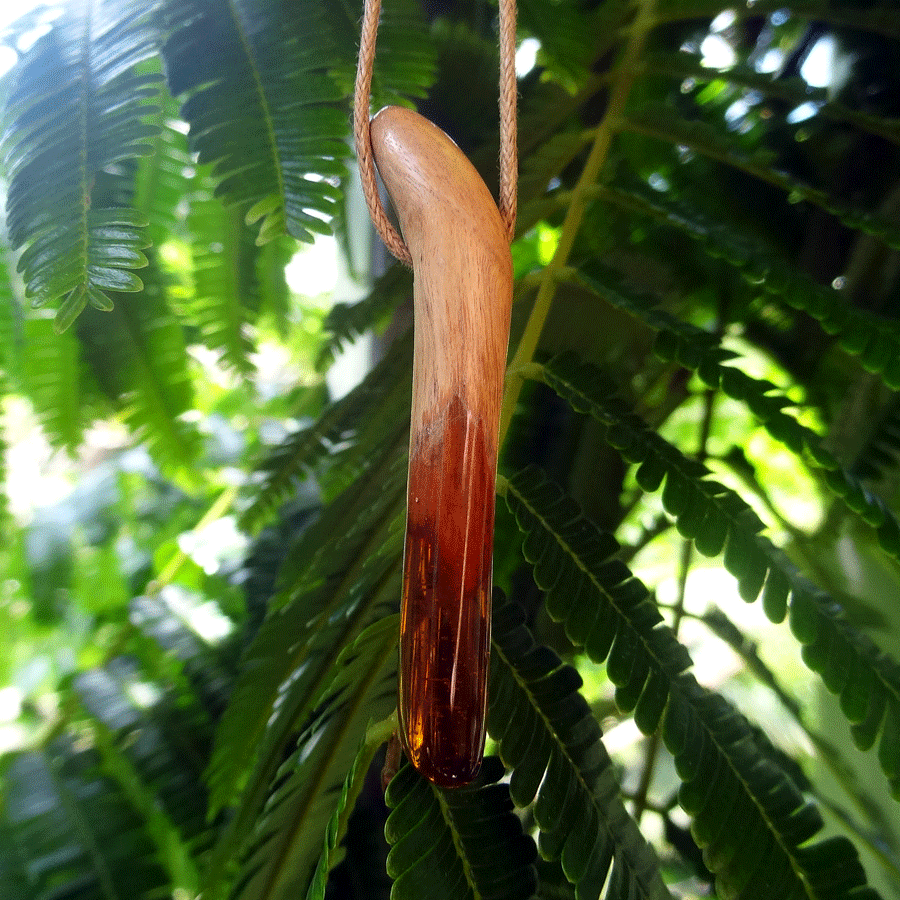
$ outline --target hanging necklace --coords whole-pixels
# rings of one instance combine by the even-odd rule
[[[387,107],[369,120],[370,83],[381,0],[366,0],[355,94],[354,128],[363,186],[371,217],[390,252],[414,270],[414,358],[406,533],[403,565],[398,702],[401,742],[414,767],[436,784],[449,787],[467,784],[477,775],[483,755],[490,637],[492,555],[499,420],[508,341],[512,288],[511,242],[516,216],[516,145],[515,0],[500,0],[501,179],[499,209],[475,168],[445,133],[419,114],[400,107]],[[378,197],[375,164],[393,202],[403,237],[390,223]]]

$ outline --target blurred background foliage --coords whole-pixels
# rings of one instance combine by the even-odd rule
[[[0,261],[0,380],[3,452],[0,565],[0,890],[4,899],[374,897],[661,897],[900,897],[900,529],[896,523],[900,485],[900,10],[892,0],[636,0],[519,0],[520,212],[513,257],[517,277],[496,538],[495,583],[521,612],[498,599],[488,753],[495,754],[475,788],[444,795],[402,769],[383,801],[377,776],[391,721],[410,377],[411,278],[374,242],[354,174],[348,127],[360,8],[348,1],[74,0],[9,9],[1,38],[6,214]],[[496,4],[488,0],[384,0],[373,102],[414,105],[448,132],[496,187]]]

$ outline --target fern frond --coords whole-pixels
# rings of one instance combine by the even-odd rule
[[[737,897],[858,898],[877,899],[877,893],[869,887],[854,847],[844,836],[810,842],[822,830],[822,819],[815,807],[806,803],[795,785],[757,743],[753,729],[719,696],[705,693],[695,681],[686,679],[680,690],[672,693],[663,724],[663,739],[675,759],[677,772],[683,783],[678,796],[680,805],[692,818],[692,832],[703,853],[705,863],[717,876],[717,886],[723,895]]]
[[[106,314],[90,309],[80,319],[77,331],[86,361],[93,367],[96,379],[113,402],[124,407],[127,422],[139,439],[146,441],[149,451],[165,470],[180,469],[185,472],[200,450],[200,434],[182,416],[193,407],[193,393],[184,334],[169,305],[160,283],[161,279],[154,261],[147,271],[144,291],[140,294],[111,294],[115,306]]]
[[[199,879],[192,853],[203,849],[208,840],[205,795],[196,771],[185,765],[189,761],[172,750],[149,710],[139,714],[116,683],[111,670],[95,670],[81,674],[76,681],[76,689],[91,718],[85,726],[92,735],[103,773],[117,783],[132,807],[141,817],[172,883],[184,890],[199,890]],[[119,673],[129,679],[134,677],[134,671]]]
[[[49,32],[35,44],[21,65],[8,102],[4,165],[8,174],[7,223],[11,247],[26,247],[18,263],[26,284],[26,294],[37,306],[61,300],[55,323],[60,331],[67,329],[87,304],[107,311],[111,306],[110,292],[140,291],[143,283],[132,271],[147,264],[142,250],[150,243],[143,233],[144,217],[132,209],[91,206],[94,176],[110,165],[149,153],[156,129],[142,118],[155,110],[146,101],[156,95],[157,75],[136,73],[136,67],[155,52],[151,6],[138,13],[132,8],[83,0],[68,6]]]
[[[606,394],[597,384],[596,370],[559,359],[553,367],[545,367],[546,382],[580,410],[589,412],[609,428],[607,439],[628,461],[638,465],[636,477],[643,490],[656,491],[664,484],[662,497],[665,508],[674,517],[680,534],[692,540],[703,555],[717,555],[724,550],[724,567],[737,579],[739,592],[748,603],[762,595],[763,609],[772,622],[782,622],[790,605],[790,627],[803,646],[802,656],[807,665],[821,676],[827,688],[841,697],[841,706],[851,725],[857,746],[868,750],[881,734],[878,757],[896,799],[900,800],[900,742],[896,739],[900,713],[900,665],[845,619],[841,609],[828,594],[809,583],[774,545],[760,533],[764,525],[741,497],[710,478],[705,466],[686,457],[656,433],[647,430],[619,399]]]
[[[900,523],[888,505],[862,483],[859,477],[843,467],[824,446],[818,434],[784,412],[792,403],[770,382],[753,378],[736,366],[723,364],[736,359],[734,353],[721,347],[713,336],[656,308],[652,298],[639,296],[627,288],[620,278],[594,266],[591,275],[584,273],[576,277],[577,282],[613,305],[633,315],[658,332],[654,348],[655,355],[666,361],[676,361],[685,368],[695,371],[707,386],[745,404],[760,421],[772,437],[802,458],[815,471],[819,472],[825,485],[865,522],[875,529],[881,548],[896,559],[900,559]]]
[[[244,378],[250,377],[255,369],[249,357],[255,346],[251,332],[259,311],[259,298],[256,281],[256,267],[258,253],[239,210],[223,208],[222,203],[214,197],[199,192],[191,202],[187,223],[192,233],[193,289],[183,305],[186,313],[199,329],[205,346],[220,352],[223,363]]]
[[[702,621],[719,639],[728,644],[745,663],[749,671],[776,696],[783,707],[804,732],[815,749],[816,759],[827,768],[844,791],[864,814],[866,820],[875,823],[875,829],[863,826],[860,821],[825,795],[816,783],[809,781],[796,762],[779,753],[781,764],[801,791],[814,796],[819,805],[830,810],[853,836],[882,862],[895,878],[900,876],[900,860],[890,855],[877,836],[877,829],[888,832],[890,827],[887,815],[878,803],[880,789],[873,793],[854,771],[835,744],[809,723],[808,718],[802,706],[784,687],[777,676],[763,660],[755,644],[723,613],[716,608],[704,613]],[[764,739],[760,731],[756,736],[757,742]]]
[[[591,65],[614,38],[614,31],[598,27],[601,21],[605,25],[611,25],[614,17],[620,21],[627,15],[624,2],[610,2],[589,13],[572,0],[566,0],[550,5],[532,0],[520,0],[518,7],[519,20],[524,30],[538,39],[541,45],[540,64],[567,85],[583,82]]]
[[[224,5],[212,0],[182,0],[167,7],[172,29],[163,51],[172,96],[189,95],[182,108],[182,117],[191,125],[190,142],[202,162],[212,166],[217,195],[243,209],[250,225],[261,220],[258,242],[262,244],[286,231],[299,240],[312,241],[314,233],[331,233],[327,223],[340,192],[333,182],[345,172],[347,118],[338,105],[343,96],[324,65],[330,50],[329,31],[318,3],[291,4],[289,22],[282,2],[234,0]]]
[[[788,7],[793,15],[801,18],[821,21],[833,26],[844,27],[900,39],[900,24],[897,20],[896,9],[889,0],[875,3],[867,7],[848,4],[824,4],[819,0],[793,0]],[[722,11],[722,0],[665,0],[658,4],[655,19],[658,24],[691,19],[706,18],[712,19]],[[785,8],[784,3],[777,0],[761,0],[750,8],[736,10],[738,16],[764,16]]]
[[[608,877],[621,888],[607,897],[669,898],[669,893],[660,876],[658,860],[621,801],[615,768],[602,743],[600,728],[580,692],[581,678],[573,668],[563,664],[549,648],[536,646],[517,607],[511,603],[496,603],[493,615],[492,638],[493,643],[488,720],[489,735],[498,742],[501,759],[512,770],[509,786],[513,801],[520,807],[528,807],[535,799],[534,814],[539,830],[539,845],[543,859],[558,859],[581,900],[599,897]]]
[[[881,415],[871,435],[855,459],[852,472],[858,478],[872,481],[885,479],[896,473],[900,463],[900,401],[895,395]]]
[[[175,124],[178,118],[177,105],[165,90],[165,84],[161,81],[156,99],[156,111],[148,118],[155,128],[151,153],[139,159],[134,177],[132,207],[148,219],[147,232],[157,250],[167,241],[177,237],[187,241],[192,238],[185,226],[183,203],[196,189],[196,162],[189,153],[187,137]]]
[[[900,120],[885,118],[860,112],[836,100],[829,100],[827,93],[824,89],[810,87],[802,78],[796,77],[788,79],[774,77],[770,74],[762,74],[747,66],[735,65],[725,70],[711,69],[703,65],[699,58],[686,53],[647,53],[644,58],[644,71],[676,78],[690,78],[700,83],[717,81],[751,91],[766,97],[776,98],[796,106],[807,103],[813,103],[817,106],[816,115],[833,122],[851,124],[860,129],[879,136],[891,142],[900,144]]]
[[[302,568],[286,563],[292,577],[282,577],[286,599],[274,605],[245,655],[241,675],[219,727],[208,779],[212,791],[211,808],[218,809],[230,800],[248,763],[258,754],[258,763],[242,799],[242,806],[249,803],[254,786],[265,780],[258,772],[279,760],[282,746],[321,691],[331,662],[343,646],[386,607],[393,608],[399,587],[396,570],[400,552],[399,532],[390,531],[394,524],[385,512],[401,503],[405,481],[403,467],[397,466],[388,478],[382,469],[370,490],[363,491],[366,501],[336,548],[333,531],[322,534],[322,552],[308,555]],[[355,564],[343,563],[348,556]]]
[[[742,233],[731,223],[724,223],[706,215],[695,205],[679,201],[634,182],[627,185],[598,189],[597,195],[613,203],[656,219],[696,240],[712,256],[724,259],[739,270],[747,282],[756,286],[793,309],[806,313],[818,321],[825,332],[836,336],[842,350],[859,357],[865,370],[881,374],[888,387],[900,390],[900,328],[895,320],[875,315],[852,305],[839,290],[817,284],[807,275],[799,271],[758,235]]]
[[[170,881],[157,862],[155,849],[144,826],[116,784],[100,776],[96,754],[89,750],[77,751],[60,739],[42,750],[14,756],[5,770],[2,817],[16,844],[19,857],[25,860],[40,893],[29,895],[49,897],[78,896],[120,900],[139,897],[148,900],[172,890]]]
[[[569,163],[591,143],[591,133],[584,131],[568,131],[555,134],[522,161],[519,182],[520,197],[536,200],[538,206],[544,199],[544,194],[551,179],[558,176]],[[526,221],[530,226],[536,219],[534,214],[528,214]]]
[[[305,478],[309,470],[338,444],[352,435],[361,420],[396,390],[399,384],[410,377],[411,341],[401,340],[394,343],[385,357],[356,388],[327,408],[318,421],[292,435],[270,455],[260,468],[264,476],[263,484],[256,493],[252,504],[243,514],[241,522],[243,528],[253,529],[294,491],[297,483]]]
[[[607,673],[616,687],[616,703],[626,712],[633,711],[636,725],[647,733],[662,723],[664,741],[674,756],[682,785],[678,801],[693,818],[692,831],[724,896],[770,896],[816,898],[873,897],[853,847],[844,837],[809,843],[824,825],[816,808],[806,803],[796,786],[757,743],[749,724],[720,697],[705,691],[685,669],[691,660],[660,615],[647,590],[614,555],[619,545],[584,518],[574,501],[532,468],[506,482],[507,502],[523,533],[523,554],[532,565],[535,581],[546,594],[546,607],[552,618],[565,624],[566,634],[597,663],[607,662]]]
[[[301,542],[308,552],[288,557],[282,569],[282,599],[270,605],[270,612],[244,657],[243,672],[220,724],[208,777],[212,792],[211,808],[218,809],[228,802],[245,777],[246,766],[253,762],[234,814],[215,851],[212,873],[226,868],[258,816],[289,739],[298,730],[327,685],[331,667],[341,650],[372,622],[394,609],[400,589],[398,566],[403,536],[395,519],[403,505],[405,488],[405,455],[389,460],[388,468],[375,466],[367,483],[352,486],[325,511],[350,504],[353,514],[343,521],[343,534],[337,542],[331,528],[318,532],[319,547],[304,535]]]
[[[397,727],[397,716],[392,714],[380,722],[370,724],[346,778],[336,807],[326,829],[323,850],[307,892],[307,900],[324,900],[329,873],[345,856],[345,849],[342,845],[355,802],[364,786],[367,774],[378,749],[390,740]]]
[[[24,850],[18,845],[16,829],[0,814],[0,895],[9,900],[33,900],[43,888],[39,880],[41,876],[31,871]]]
[[[129,622],[135,627],[134,640],[140,642],[139,655],[147,672],[164,685],[176,684],[179,689],[169,716],[159,719],[171,741],[200,768],[205,764],[212,739],[212,722],[218,720],[232,689],[236,674],[227,646],[215,648],[203,641],[184,619],[183,614],[168,600],[166,590],[158,594],[135,598],[129,606]]]
[[[338,352],[366,331],[375,327],[386,320],[402,302],[412,296],[411,272],[403,266],[391,266],[375,283],[367,297],[352,304],[336,303],[326,316],[323,327],[327,337],[320,348],[316,363],[317,370],[323,371],[331,364]]]
[[[208,741],[210,729],[192,692],[170,686],[161,690],[159,699],[148,707],[138,708],[128,694],[130,687],[144,675],[126,659],[115,659],[104,667],[80,673],[74,680],[74,690],[87,716],[87,727],[92,730],[105,773],[119,782],[147,823],[149,832],[158,846],[161,858],[166,858],[173,874],[196,881],[195,865],[188,850],[204,849],[211,839],[205,787],[200,777],[202,770],[197,749]],[[187,741],[182,733],[187,727],[194,732]],[[193,752],[185,752],[192,741],[194,746]]]
[[[394,880],[391,896],[397,900],[419,900],[423,897],[440,897],[444,900],[478,900],[490,897],[499,900],[528,900],[533,896],[536,880],[532,864],[536,856],[534,841],[523,833],[521,824],[515,814],[507,786],[500,781],[505,769],[497,757],[487,757],[476,781],[465,787],[452,790],[442,790],[429,783],[408,763],[401,768],[389,785],[385,799],[392,811],[385,826],[385,834],[392,847],[387,860],[388,873]]]
[[[738,142],[715,126],[705,122],[675,118],[671,107],[660,105],[630,112],[622,121],[623,129],[674,145],[686,147],[704,156],[725,164],[784,190],[790,198],[802,199],[829,212],[849,228],[875,236],[894,249],[900,249],[900,225],[870,210],[855,209],[838,201],[827,191],[813,187],[776,168],[773,155],[758,149],[751,151],[740,146]]]
[[[52,318],[34,317],[25,320],[23,353],[24,369],[22,381],[25,393],[31,398],[40,421],[52,444],[73,449],[79,444],[86,421],[85,410],[81,402],[82,384],[82,370],[77,339],[73,333],[56,334]]]
[[[386,105],[410,105],[413,100],[425,98],[435,79],[437,71],[437,50],[421,5],[413,0],[397,0],[393,4],[383,4],[378,33],[378,43],[372,78],[372,106],[375,111]],[[360,8],[351,0],[325,0],[324,6],[328,20],[335,32],[338,58],[343,65],[343,89],[346,96],[352,96],[359,36]]]
[[[601,663],[615,647],[608,671],[616,689],[616,702],[625,712],[635,710],[635,721],[646,734],[655,730],[666,704],[669,688],[691,664],[689,654],[666,626],[649,592],[615,556],[620,547],[612,536],[600,532],[584,518],[575,502],[534,468],[525,469],[506,483],[506,501],[524,535],[523,554],[532,567],[535,584],[547,593],[546,608],[552,618],[565,623],[567,637],[578,646],[584,646],[592,659]]]
[[[372,624],[345,648],[337,662],[323,700],[300,737],[296,752],[283,764],[250,844],[245,852],[242,873],[229,895],[234,900],[280,900],[305,895],[322,849],[323,835],[339,798],[341,787],[370,721],[386,717],[394,707],[396,692],[396,650],[399,616],[393,615]]]

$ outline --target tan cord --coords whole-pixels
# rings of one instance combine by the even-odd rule
[[[373,223],[388,250],[405,265],[412,266],[410,253],[402,237],[389,221],[379,194],[371,143],[369,110],[371,95],[371,82],[375,56],[377,31],[381,10],[381,0],[365,0],[360,46],[354,93],[353,128],[363,191]],[[500,174],[498,207],[510,241],[514,238],[517,210],[517,86],[515,70],[516,0],[499,0],[500,57]]]
[[[375,55],[377,31],[381,8],[381,0],[365,0],[363,21],[354,95],[354,112],[353,116],[356,150],[363,190],[372,221],[388,250],[400,261],[411,267],[412,259],[403,239],[390,222],[382,204],[378,189],[370,133],[370,113],[371,81]]]
[[[514,239],[517,213],[518,160],[517,155],[517,82],[515,68],[516,40],[516,0],[499,0],[500,75],[499,94],[500,116],[500,152],[499,209],[510,243]]]

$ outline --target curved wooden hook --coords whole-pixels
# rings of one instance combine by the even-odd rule
[[[427,778],[444,787],[471,782],[480,768],[485,736],[486,687],[490,642],[490,604],[498,428],[508,341],[512,292],[512,263],[506,230],[489,191],[471,163],[445,133],[415,112],[390,106],[377,114],[370,125],[375,161],[392,200],[413,261],[414,283],[415,346],[399,678],[399,707],[402,741],[412,762]]]

